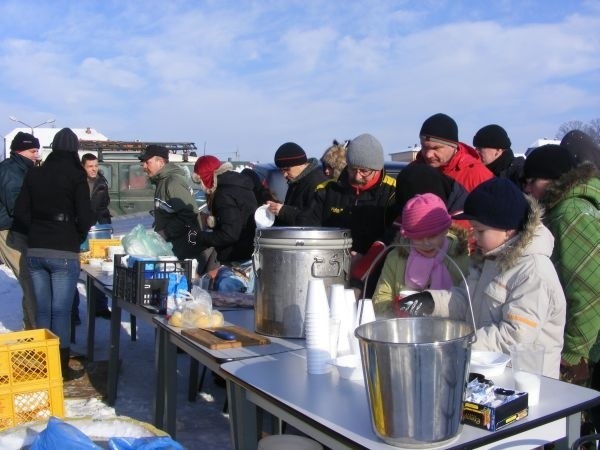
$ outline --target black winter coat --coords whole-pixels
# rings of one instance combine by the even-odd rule
[[[235,261],[249,260],[253,252],[255,229],[254,213],[258,206],[255,197],[251,180],[246,176],[234,171],[227,171],[217,176],[217,187],[209,201],[210,212],[215,219],[215,225],[211,231],[199,231],[197,238],[197,244],[203,248],[212,247],[216,249],[220,264],[228,264]]]
[[[16,202],[13,229],[28,234],[28,248],[51,249],[78,253],[82,242],[86,239],[88,231],[93,224],[93,214],[91,209],[89,189],[85,172],[82,167],[75,152],[60,151],[54,150],[41,166],[32,168],[27,174]]]
[[[318,185],[327,180],[319,164],[318,160],[311,157],[308,161],[308,166],[293,180],[288,183],[288,187],[284,203],[277,216],[275,223],[276,226],[292,226],[296,224],[296,218],[301,211],[308,207],[314,196],[315,191]]]
[[[16,152],[11,152],[11,156],[0,163],[0,230],[7,230],[11,228],[14,214],[14,206],[26,174],[34,165],[32,161]]]
[[[347,228],[351,230],[352,241],[352,250],[364,254],[376,240],[386,241],[386,229],[390,227],[395,217],[395,188],[396,180],[382,172],[379,182],[369,190],[357,192],[349,183],[347,170],[344,169],[338,181],[331,181],[316,192],[310,206],[297,217],[296,224],[300,226],[315,226]]]
[[[511,149],[505,149],[502,153],[496,160],[486,166],[495,176],[509,179],[515,183],[520,189],[522,185],[523,168],[525,160],[522,156],[515,157]]]
[[[111,224],[111,215],[107,206],[110,204],[110,199],[108,189],[108,184],[106,178],[99,172],[95,180],[90,195],[92,212],[94,212],[94,223],[105,224]]]

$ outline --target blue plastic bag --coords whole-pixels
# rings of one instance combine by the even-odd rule
[[[178,443],[168,436],[163,436],[159,437],[152,437],[132,438],[114,437],[109,439],[108,444],[108,448],[111,450],[184,450],[184,448]]]
[[[102,450],[102,447],[97,445],[86,435],[74,426],[64,422],[56,417],[50,417],[46,428],[36,436],[30,448],[32,450],[54,450],[58,449],[65,450]]]

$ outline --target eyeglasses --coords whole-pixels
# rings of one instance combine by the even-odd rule
[[[377,170],[372,169],[349,167],[348,170],[356,173],[359,174],[364,177],[368,177],[372,175]]]

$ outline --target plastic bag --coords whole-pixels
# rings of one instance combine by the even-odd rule
[[[173,256],[172,245],[164,240],[159,234],[151,230],[146,230],[142,224],[138,224],[128,233],[122,238],[122,244],[126,253],[130,255],[145,257]]]
[[[124,438],[118,437],[110,438],[108,442],[108,448],[111,450],[184,450],[184,448],[178,443],[168,436],[161,436],[159,437]]]
[[[184,297],[186,292],[187,292],[188,286],[187,276],[177,273],[169,273],[168,291],[167,308],[167,315],[171,315],[177,310],[181,310],[180,300],[183,295]]]
[[[94,443],[90,438],[77,428],[55,417],[50,417],[46,429],[39,433],[33,441],[30,447],[31,450],[53,450],[57,449],[66,450],[101,450],[102,448]]]
[[[189,296],[190,300],[183,302],[181,309],[182,315],[182,323],[183,327],[192,328],[202,328],[211,326],[212,300],[208,292],[197,286],[193,286],[191,293]]]

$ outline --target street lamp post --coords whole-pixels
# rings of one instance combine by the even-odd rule
[[[46,124],[50,124],[55,122],[55,119],[49,119],[37,125],[33,126],[30,125],[20,120],[13,116],[8,116],[11,121],[17,122],[30,128],[31,130],[31,134],[34,135],[34,129],[41,126]]]

